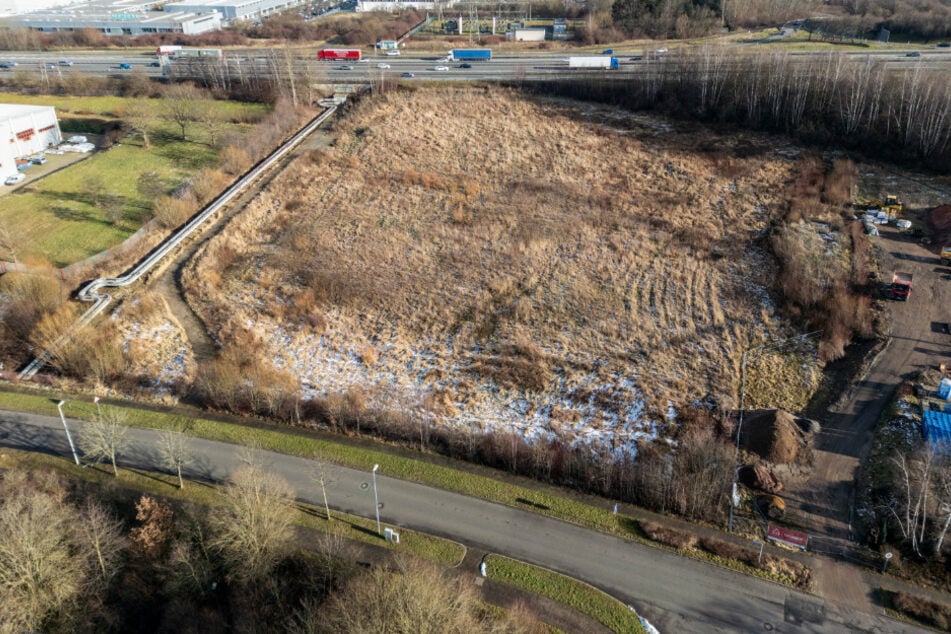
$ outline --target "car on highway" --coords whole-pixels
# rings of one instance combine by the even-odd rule
[[[634,62],[635,61],[640,61],[644,58],[642,56],[638,55],[637,55],[629,58],[628,57],[628,61]]]
[[[26,178],[25,174],[21,173],[17,173],[9,176],[4,180],[4,185],[14,185],[22,181]]]
[[[947,48],[951,47],[951,42],[942,42],[935,45],[939,48]]]
[[[433,70],[436,71],[449,71],[449,67],[440,65],[441,66],[435,66]]]
[[[387,57],[388,56],[400,56],[400,51],[395,49],[391,49],[386,52]]]
[[[11,61],[3,61],[5,62],[0,62],[0,68],[7,69],[11,69],[17,66],[17,62]]]
[[[905,57],[920,57],[921,53],[917,51],[913,51],[906,53]]]
[[[59,66],[68,67],[72,67],[74,63],[70,60],[63,59],[65,60],[59,60],[58,64]]]
[[[45,67],[48,70],[52,70],[56,68],[56,65],[52,63],[47,63],[46,62]]]
[[[132,69],[132,65],[129,63],[119,63],[118,68],[122,70],[127,70]]]
[[[161,67],[161,63],[157,61],[154,61],[150,63],[147,65],[150,67]]]
[[[392,67],[388,64],[384,63],[379,63],[375,66],[379,69],[389,69]]]
[[[459,68],[464,69],[468,69],[472,68],[472,65],[469,63],[464,63],[460,64]]]
[[[414,73],[410,72],[405,72],[401,73],[401,78],[413,78],[415,77]]]
[[[436,61],[439,63],[447,63],[451,61],[451,58],[447,56],[445,57],[440,58]]]
[[[343,71],[348,71],[353,70],[353,67],[349,65],[343,65],[341,66],[336,68],[336,70]]]
[[[614,54],[614,50],[612,49],[604,49],[601,54],[604,55],[612,55]]]

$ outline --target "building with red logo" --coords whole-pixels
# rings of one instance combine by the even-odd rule
[[[42,106],[19,104],[0,104],[0,180],[17,172],[17,161],[28,158],[62,142],[61,132],[55,110],[52,106]]]

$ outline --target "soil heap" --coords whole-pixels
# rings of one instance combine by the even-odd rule
[[[742,446],[773,464],[787,464],[795,462],[801,451],[808,444],[809,436],[803,429],[811,429],[811,421],[800,419],[785,410],[776,409],[752,410],[746,416],[742,432]]]

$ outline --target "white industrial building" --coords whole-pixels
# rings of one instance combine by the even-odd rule
[[[545,41],[547,32],[546,28],[520,28],[514,30],[514,35],[513,39],[516,41]]]
[[[440,7],[446,8],[451,7],[456,4],[457,0],[425,1],[377,1],[373,0],[369,1],[360,0],[357,4],[356,9],[357,12],[375,12],[379,11],[388,12],[395,12],[405,9],[417,9],[434,10]]]
[[[68,7],[55,11],[30,13],[13,20],[17,25],[45,32],[64,31],[71,31],[83,28],[95,29],[107,35],[120,35],[135,36],[147,34],[164,33],[200,34],[221,29],[222,22],[220,14],[212,12],[203,14],[194,12],[139,11],[127,6],[119,10],[100,5],[86,5],[81,7]]]
[[[17,172],[17,159],[23,159],[60,143],[62,138],[54,107],[16,104],[0,104],[0,180]]]
[[[188,11],[200,13],[216,12],[221,15],[224,24],[237,20],[253,20],[297,5],[304,4],[307,0],[181,0],[176,2],[174,0],[163,6],[165,11]]]
[[[76,0],[0,0],[0,16],[8,16],[24,14],[33,11],[42,10],[70,4]]]

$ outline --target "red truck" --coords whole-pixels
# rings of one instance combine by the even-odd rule
[[[362,57],[362,51],[359,49],[320,49],[318,52],[318,60],[335,61],[359,61]]]
[[[891,285],[889,287],[889,297],[896,300],[907,301],[911,293],[913,274],[902,272],[895,272],[893,276]]]

